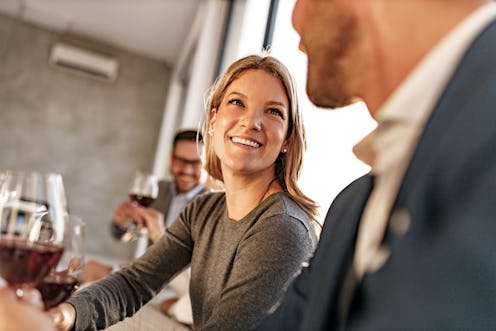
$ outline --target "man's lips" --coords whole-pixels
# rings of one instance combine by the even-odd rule
[[[194,181],[195,179],[195,177],[190,175],[184,174],[178,174],[176,177],[177,180],[179,180],[187,182]]]

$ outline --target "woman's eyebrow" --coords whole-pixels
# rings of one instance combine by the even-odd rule
[[[244,98],[246,98],[248,97],[244,94],[240,92],[233,91],[229,93],[226,95],[228,96],[236,95]]]
[[[282,107],[286,109],[289,107],[283,102],[277,101],[271,100],[273,101],[269,101],[265,104],[269,105],[273,105]]]
[[[285,109],[288,109],[288,106],[283,102],[282,101],[270,100],[265,103],[266,105],[277,106],[281,107]],[[237,96],[247,99],[249,98],[244,94],[240,92],[234,91],[227,93],[226,97],[235,96]]]

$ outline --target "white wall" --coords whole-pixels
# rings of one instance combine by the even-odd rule
[[[205,0],[200,6],[187,39],[185,40],[180,59],[174,69],[167,95],[167,101],[165,106],[161,132],[157,146],[153,172],[160,177],[168,177],[168,159],[171,149],[171,142],[177,130],[187,128],[197,128],[203,119],[204,109],[204,96],[214,79],[224,30],[224,26],[228,9],[228,1],[220,0]]]

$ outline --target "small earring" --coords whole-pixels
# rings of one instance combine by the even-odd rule
[[[287,153],[287,148],[284,148],[282,151],[282,153]]]
[[[208,133],[209,136],[213,136],[214,132],[214,130],[213,129],[209,129],[207,133]]]

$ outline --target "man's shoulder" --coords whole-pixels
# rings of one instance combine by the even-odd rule
[[[172,181],[168,180],[161,180],[158,182],[159,190],[160,191],[165,191],[163,190],[170,191],[171,191],[172,186],[174,185]]]

